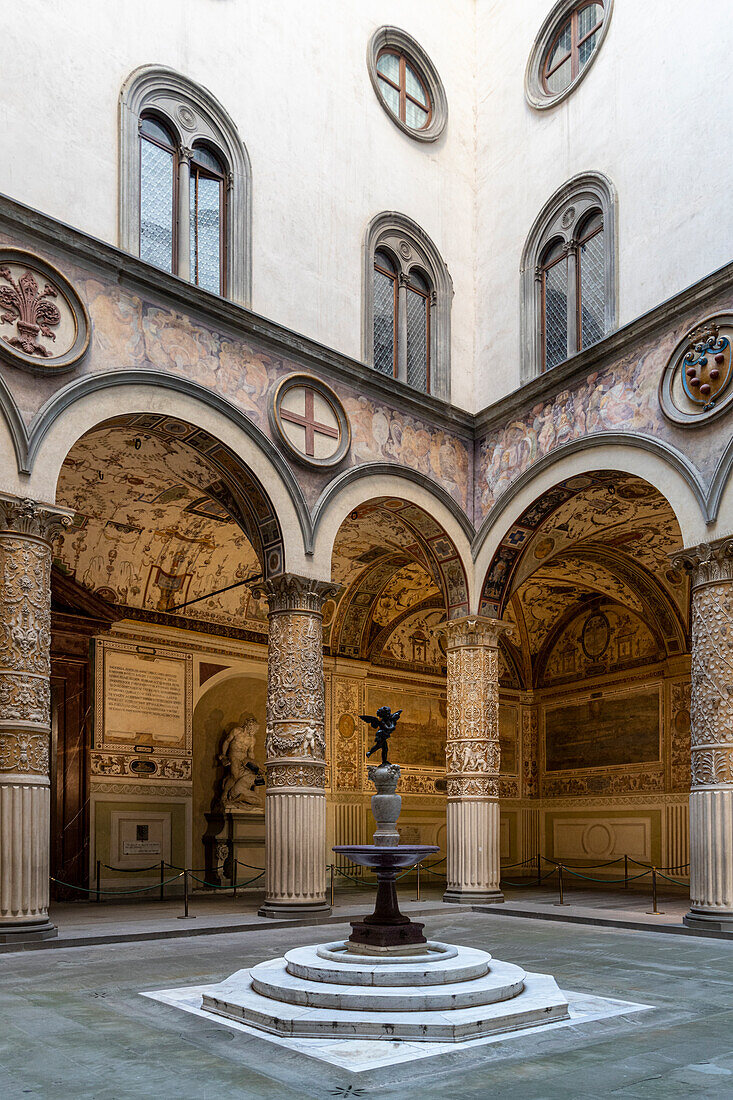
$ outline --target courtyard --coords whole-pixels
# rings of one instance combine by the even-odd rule
[[[503,1097],[519,1100],[625,1097],[733,1097],[733,943],[720,939],[576,925],[441,907],[428,902],[427,929],[432,938],[486,949],[529,970],[553,973],[563,991],[629,1002],[635,1009],[604,1019],[554,1026],[370,1070],[348,1070],[229,1025],[188,1013],[140,994],[218,982],[235,970],[256,964],[291,947],[347,936],[348,925],[281,927],[214,935],[5,954],[1,959],[0,1095],[11,1100],[24,1096],[122,1100],[147,1097],[204,1100],[209,1097],[278,1098],[380,1097],[386,1100]]]

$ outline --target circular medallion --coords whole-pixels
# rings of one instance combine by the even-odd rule
[[[705,319],[692,329],[676,347],[665,368],[660,383],[659,398],[662,409],[667,418],[678,424],[692,425],[709,421],[727,409],[733,400],[733,314],[719,314]]]
[[[594,661],[600,659],[605,653],[610,641],[610,626],[607,617],[600,611],[591,614],[586,620],[582,630],[581,643],[584,652],[587,658]]]
[[[348,739],[352,737],[355,732],[356,727],[354,717],[348,713],[343,715],[339,718],[338,725],[339,733],[342,739]]]
[[[88,315],[80,298],[63,275],[40,257],[18,249],[0,249],[0,353],[11,364],[39,373],[55,373],[70,369],[85,353],[89,345],[90,327]]]
[[[349,450],[351,439],[350,425],[343,406],[334,391],[319,379],[306,374],[293,374],[281,381],[273,391],[270,404],[270,420],[273,433],[289,452],[305,465],[318,468],[328,468],[338,465],[344,458]]]
[[[181,126],[186,130],[190,132],[196,129],[198,122],[195,112],[187,105],[181,104],[176,109],[176,117]]]

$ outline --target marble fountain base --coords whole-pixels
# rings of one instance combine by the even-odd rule
[[[356,953],[347,940],[289,950],[285,955],[239,971],[203,994],[201,1008],[276,1035],[302,1038],[395,1039],[428,1042],[459,1042],[568,1019],[568,1002],[550,975],[528,974],[518,966],[493,959],[489,952],[428,941],[420,954],[392,949],[380,955]]]

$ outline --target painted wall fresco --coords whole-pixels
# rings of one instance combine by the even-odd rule
[[[704,433],[682,430],[664,418],[658,398],[658,386],[666,364],[676,345],[703,315],[730,308],[730,293],[712,298],[696,312],[681,313],[666,331],[632,341],[626,353],[531,407],[510,422],[493,427],[479,442],[475,478],[475,521],[478,525],[506,489],[539,459],[566,443],[591,435],[620,431],[650,435],[668,442],[690,458],[707,477],[711,476],[721,449],[730,434],[730,425],[724,419],[710,424]]]
[[[429,694],[424,691],[404,689],[387,682],[378,686],[368,685],[366,699],[367,713],[374,714],[380,705],[389,705],[393,710],[402,709],[403,713],[393,739],[390,743],[390,756],[393,762],[400,764],[445,769],[445,749],[447,712],[445,694],[437,695]]]
[[[545,772],[591,769],[660,761],[660,709],[658,689],[612,696],[606,695],[560,706],[547,707],[545,711]]]
[[[267,394],[272,384],[294,371],[315,368],[260,347],[230,331],[218,331],[103,278],[90,276],[88,271],[67,258],[49,253],[49,257],[67,276],[85,302],[92,320],[92,338],[89,353],[77,369],[60,379],[37,378],[0,366],[27,422],[55,390],[79,375],[123,368],[151,368],[190,379],[216,391],[246,413],[266,435],[271,436],[267,413]],[[390,405],[381,398],[360,393],[358,388],[334,384],[351,421],[352,443],[345,467],[376,461],[392,462],[417,470],[441,484],[464,509],[469,509],[471,489],[469,467],[472,445],[468,439]],[[305,470],[294,463],[293,470],[311,504],[334,474]],[[19,244],[37,251],[36,242],[22,242],[0,234],[0,244]]]

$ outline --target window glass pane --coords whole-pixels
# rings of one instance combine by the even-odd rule
[[[384,374],[394,376],[395,328],[395,279],[375,269],[374,274],[374,368]]]
[[[151,137],[156,140],[173,147],[174,143],[170,134],[165,126],[152,117],[144,117],[141,121],[140,131],[142,135]]]
[[[383,97],[387,105],[394,114],[399,118],[399,92],[390,85],[385,82],[380,80],[380,89]]]
[[[565,89],[569,84],[571,80],[572,70],[571,60],[569,56],[566,61],[557,68],[553,73],[546,77],[546,86],[549,93],[557,93]]]
[[[407,125],[413,129],[420,129],[425,126],[428,120],[428,112],[414,104],[411,100],[406,99],[406,108],[405,121]]]
[[[219,181],[193,171],[190,184],[190,225],[191,277],[193,282],[215,293],[220,293],[221,275],[220,233],[221,229],[221,185]]]
[[[223,175],[224,171],[222,164],[218,157],[206,147],[196,146],[193,151],[193,156],[196,163]]]
[[[580,233],[577,235],[581,240],[603,226],[602,212],[595,211],[583,222]]]
[[[395,266],[390,256],[385,252],[379,249],[375,254],[375,262],[388,271],[393,272],[395,271]]]
[[[600,31],[590,35],[580,44],[578,54],[580,68],[583,68],[594,51]]]
[[[579,11],[578,16],[578,40],[582,39],[603,19],[603,8],[601,4],[595,3],[591,3]]]
[[[174,173],[174,161],[173,154],[142,138],[141,143],[140,237],[140,255],[143,260],[154,264],[169,272],[173,271],[173,236],[174,214],[173,207]]]
[[[407,293],[407,381],[409,385],[426,393],[428,385],[428,301],[425,296],[408,288]]]
[[[562,30],[548,58],[546,66],[546,72],[558,65],[562,58],[570,55],[572,38],[571,33],[571,21],[568,22]]]
[[[413,97],[427,109],[428,103],[426,95],[422,85],[410,65],[406,63],[406,90],[409,95]]]
[[[567,297],[568,291],[567,260],[565,259],[545,270],[544,275],[544,310],[543,325],[545,348],[545,370],[553,367],[567,358]]]
[[[581,348],[587,347],[602,339],[605,333],[605,277],[604,254],[604,235],[602,230],[581,246],[579,253],[581,314]]]
[[[399,84],[399,57],[391,53],[384,53],[379,58],[377,62],[377,68],[378,72],[384,75],[397,84]]]
[[[429,289],[428,285],[424,277],[416,271],[411,271],[409,277],[410,285],[421,291],[425,294],[427,294]]]

